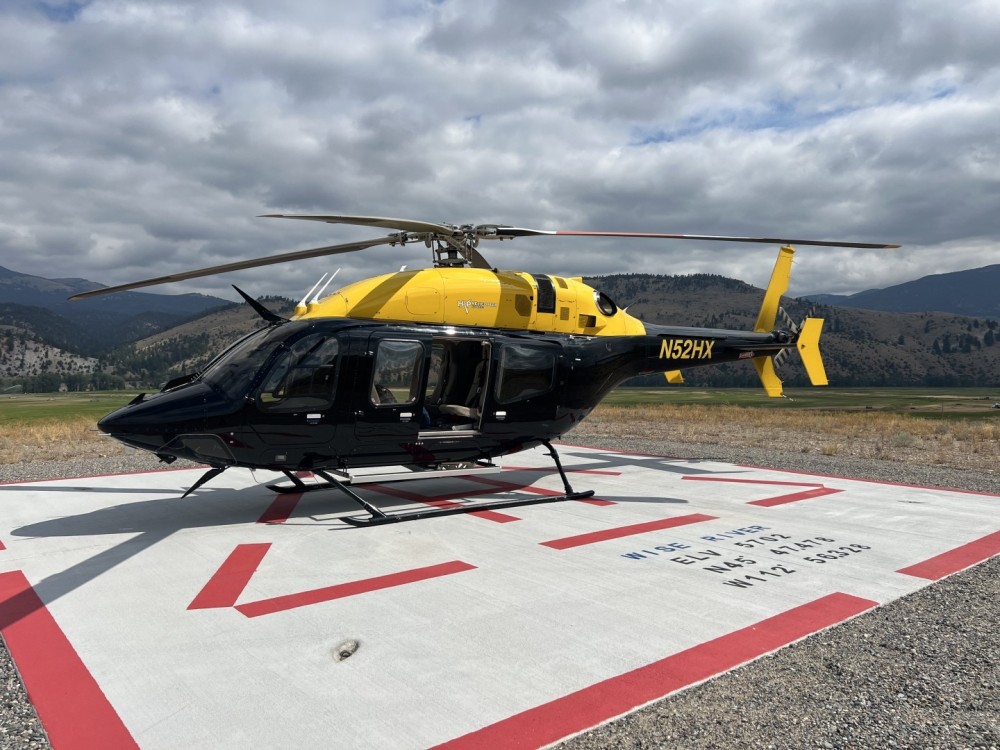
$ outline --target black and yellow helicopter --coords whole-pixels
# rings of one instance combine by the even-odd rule
[[[797,348],[812,385],[827,384],[818,344],[823,320],[808,317],[800,327],[775,328],[780,298],[787,289],[795,244],[867,248],[899,247],[885,244],[652,233],[537,230],[492,224],[463,226],[370,216],[270,215],[266,216],[393,229],[386,237],[270,256],[97,289],[70,297],[75,299],[296,260],[345,253],[377,246],[421,243],[432,251],[433,267],[392,273],[353,283],[325,296],[325,275],[301,301],[290,319],[282,318],[236,287],[268,325],[242,337],[198,372],[172,379],[157,394],[142,395],[99,421],[99,429],[127,445],[151,451],[167,463],[183,457],[211,467],[185,495],[232,466],[283,472],[291,484],[269,486],[280,493],[336,488],[354,500],[369,516],[343,518],[352,525],[373,525],[456,513],[589,497],[594,491],[573,491],[551,441],[573,429],[618,383],[640,374],[664,372],[669,381],[679,382],[681,369],[751,359],[769,396],[782,395],[773,360],[784,350]],[[580,279],[503,270],[491,266],[479,251],[481,242],[532,236],[611,237],[770,243],[782,245],[753,331],[652,325],[638,320]],[[407,467],[417,477],[493,466],[492,459],[540,445],[546,446],[562,479],[566,494],[386,514],[351,489],[351,470],[368,467]],[[306,484],[297,476],[306,470],[324,481]]]

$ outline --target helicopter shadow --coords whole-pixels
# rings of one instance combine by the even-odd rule
[[[271,499],[271,492],[253,493],[254,486],[240,489],[219,489],[205,488],[187,498],[175,497],[146,498],[105,507],[83,513],[66,515],[22,526],[9,532],[10,536],[30,539],[113,536],[128,535],[126,539],[43,579],[5,603],[0,610],[0,628],[5,627],[107,573],[128,560],[148,550],[181,530],[255,524]],[[46,491],[68,492],[72,487],[30,487],[33,492]],[[152,490],[139,488],[136,492],[164,494],[162,489]],[[92,492],[102,491],[106,488],[88,488]],[[118,487],[110,492],[123,492]],[[178,496],[184,492],[178,487]]]
[[[7,485],[2,488],[4,492],[58,493],[78,494],[83,493],[118,494],[136,495],[141,494],[163,494],[165,490],[154,488],[99,487],[87,486],[43,486],[25,484],[21,485]]]

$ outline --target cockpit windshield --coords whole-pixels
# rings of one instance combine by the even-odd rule
[[[200,379],[218,389],[230,397],[242,397],[248,393],[255,376],[269,357],[291,333],[286,326],[276,326],[259,330],[239,340],[210,363],[200,375]]]

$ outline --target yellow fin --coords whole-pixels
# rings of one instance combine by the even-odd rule
[[[788,287],[794,250],[791,246],[786,245],[781,248],[765,293],[764,299],[753,330],[757,332],[770,332],[774,327],[781,297],[787,291]]]
[[[760,357],[754,357],[753,361],[764,388],[768,396],[774,398],[781,397],[783,393],[782,382],[776,374],[773,362],[773,357],[769,356],[762,356]]]
[[[819,339],[823,325],[823,319],[817,318],[806,318],[799,333],[797,344],[799,353],[808,376],[812,385],[817,386],[829,385],[819,347]]]

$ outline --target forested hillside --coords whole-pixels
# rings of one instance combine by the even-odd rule
[[[812,310],[813,316],[825,319],[821,347],[831,385],[843,386],[870,385],[893,386],[986,386],[1000,384],[1000,330],[997,320],[965,317],[946,313],[898,313],[812,304],[804,300],[785,298],[782,305],[794,322],[798,323]],[[747,329],[753,327],[764,291],[743,282],[714,275],[668,276],[629,274],[586,279],[640,319],[657,323]],[[686,371],[687,382],[718,386],[755,385],[758,381],[752,363],[743,362]],[[788,385],[804,385],[808,382],[796,355],[790,355],[778,373]],[[646,377],[643,382],[658,383],[659,377]]]

